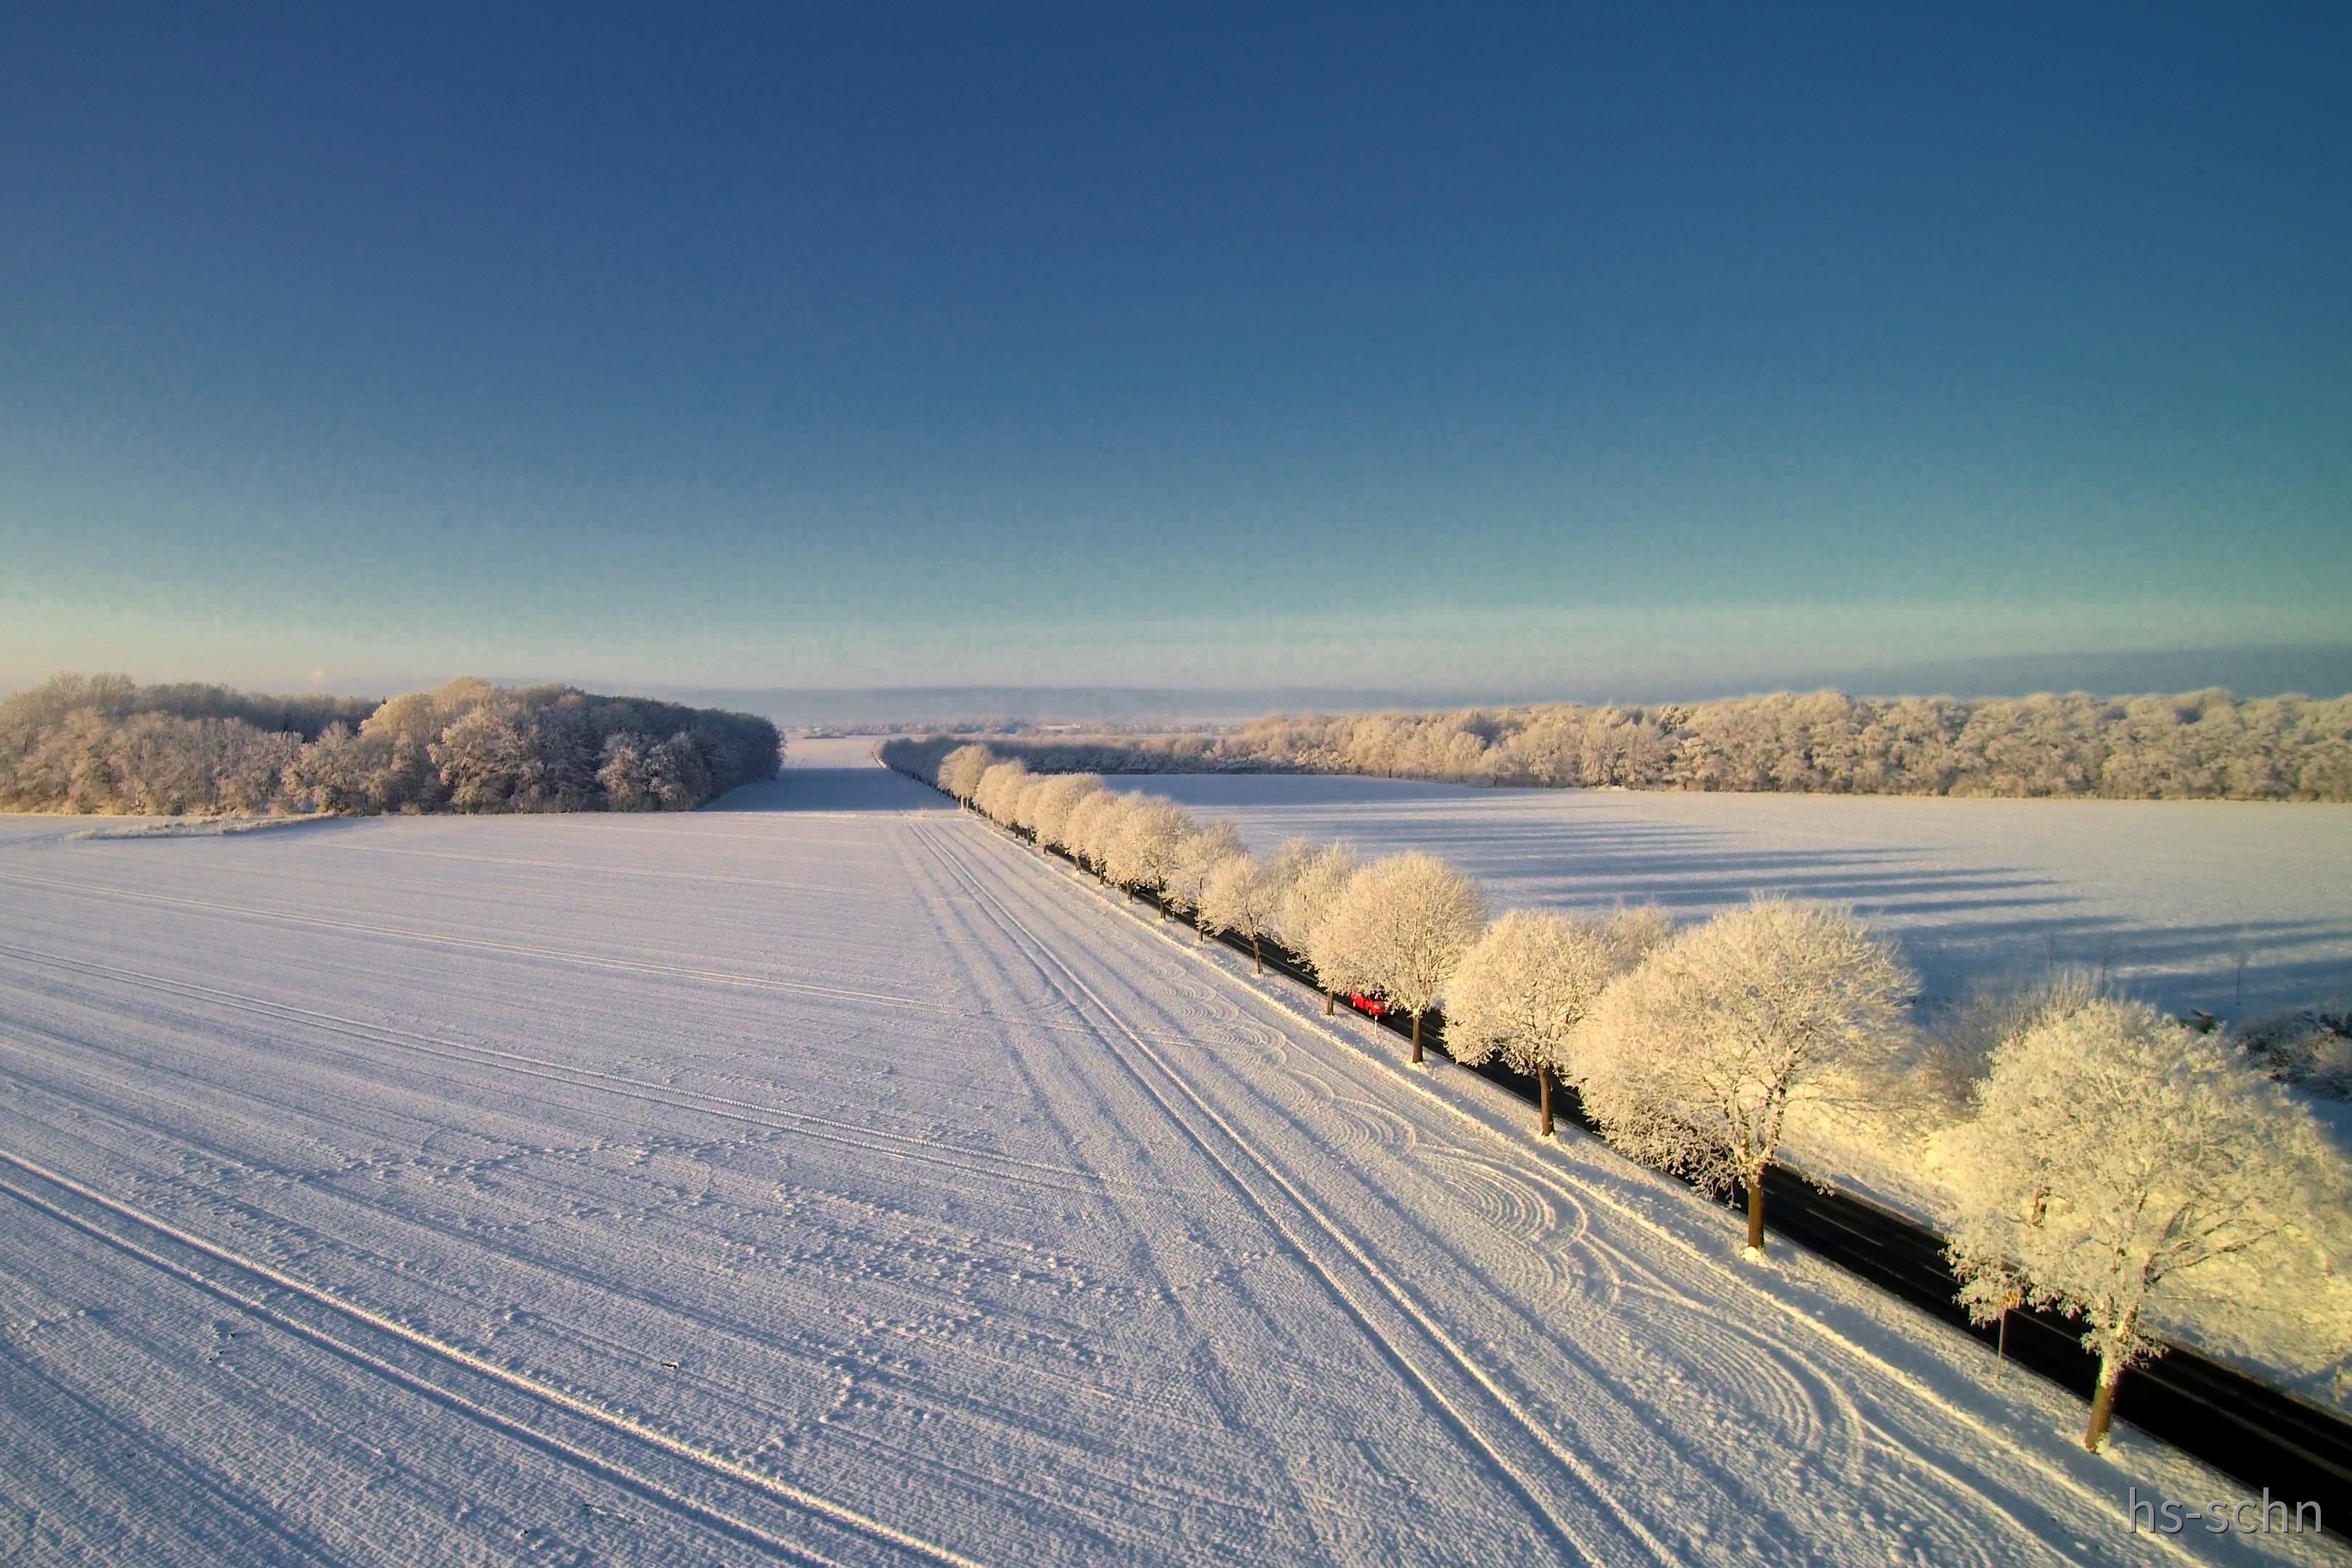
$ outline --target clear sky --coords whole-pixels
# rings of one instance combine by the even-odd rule
[[[2342,5],[1534,6],[13,6],[0,26],[0,686],[68,668],[363,689],[473,670],[626,685],[1303,684],[1437,690],[1735,684],[1893,661],[2352,641],[2352,10]]]

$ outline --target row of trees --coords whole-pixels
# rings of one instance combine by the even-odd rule
[[[1307,771],[1519,785],[2002,796],[2352,800],[2352,697],[2320,701],[2292,696],[2242,701],[2219,689],[2182,695],[2100,699],[2080,694],[1976,700],[1940,698],[1856,699],[1834,692],[1769,695],[1704,703],[1637,706],[1543,705],[1434,712],[1266,717],[1229,734],[989,742],[1045,772]]]
[[[1328,998],[1359,992],[1412,1016],[1411,1060],[1423,1060],[1423,1021],[1442,1003],[1448,1049],[1471,1066],[1497,1056],[1540,1085],[1540,1134],[1553,1132],[1553,1084],[1570,1085],[1606,1139],[1633,1159],[1747,1197],[1746,1257],[1765,1247],[1764,1174],[1801,1122],[1862,1114],[1953,1061],[1908,1021],[1915,984],[1895,946],[1841,907],[1764,899],[1679,931],[1659,910],[1489,911],[1478,888],[1434,857],[1409,852],[1361,863],[1346,847],[1292,840],[1265,861],[1244,850],[1229,823],[1201,823],[1166,798],[1110,790],[1094,774],[1038,774],[981,746],[895,742],[883,758],[1116,883],[1157,893],[1164,910],[1244,938],[1258,953],[1275,939],[1312,970]],[[1955,1268],[1969,1309],[1989,1318],[2027,1303],[2082,1317],[2101,1370],[2085,1443],[2103,1442],[2122,1371],[2161,1350],[2149,1323],[2218,1300],[2242,1307],[2293,1301],[2304,1310],[2343,1288],[2329,1260],[2343,1254],[2352,1181],[2302,1104],[2221,1036],[2202,1035],[2084,981],[2065,980],[2012,998],[1991,1015],[1937,1133]]]
[[[600,696],[557,685],[509,689],[468,678],[386,700],[247,696],[215,687],[137,686],[123,676],[63,677],[0,702],[0,809],[157,815],[193,813],[655,810],[692,808],[741,784],[775,776],[782,740],[766,719],[638,699]]]

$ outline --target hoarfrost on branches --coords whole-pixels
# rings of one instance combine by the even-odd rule
[[[1537,1076],[1540,1093],[1540,1132],[1551,1135],[1550,1080],[1565,1073],[1571,1039],[1607,985],[1634,964],[1672,931],[1662,910],[1621,911],[1608,918],[1546,910],[1515,910],[1500,917],[1465,955],[1446,988],[1446,1040],[1456,1060],[1474,1066],[1499,1054],[1511,1068]]]
[[[1335,994],[1351,987],[1356,982],[1343,972],[1345,957],[1324,941],[1325,933],[1359,864],[1352,847],[1343,844],[1318,846],[1304,838],[1292,838],[1279,847],[1272,870],[1281,892],[1275,926],[1283,942],[1313,969],[1326,995],[1326,1015],[1335,1010]]]
[[[1164,886],[1175,865],[1181,845],[1192,824],[1190,816],[1173,802],[1160,796],[1129,796],[1112,833],[1101,848],[1105,872],[1114,880],[1125,886],[1155,890]]]
[[[1354,875],[1318,935],[1318,945],[1331,955],[1333,966],[1351,986],[1369,986],[1388,1005],[1412,1016],[1412,1061],[1423,1060],[1422,1026],[1425,1014],[1439,1000],[1456,967],[1489,921],[1486,900],[1476,886],[1452,867],[1426,853],[1411,851],[1373,861]]]
[[[1163,884],[1169,900],[1177,910],[1192,913],[1204,936],[1212,926],[1200,916],[1208,882],[1221,864],[1244,852],[1239,832],[1231,822],[1220,820],[1207,825],[1193,825],[1180,837]]]
[[[1255,972],[1265,973],[1260,942],[1271,930],[1283,891],[1272,871],[1254,857],[1244,853],[1229,856],[1213,869],[1204,887],[1197,915],[1203,930],[1224,929],[1246,939],[1251,943]]]
[[[1902,1019],[1913,982],[1895,952],[1843,908],[1762,899],[1714,918],[1654,950],[1636,969],[1606,990],[1572,1049],[1572,1067],[1586,1106],[1612,1142],[1634,1158],[1720,1188],[1740,1183],[1748,1193],[1749,1255],[1760,1254],[1763,1243],[1762,1173],[1780,1146],[1790,1113],[1855,1093],[1888,1074],[1905,1049]]]
[[[2146,1329],[2150,1311],[2178,1310],[2199,1296],[2227,1306],[2292,1312],[2342,1309],[2343,1285],[2328,1272],[2329,1230],[2342,1227],[2352,1184],[2303,1107],[2215,1037],[2186,1028],[2141,1004],[2105,998],[2047,1016],[2000,1046],[1977,1097],[1975,1117],[1948,1137],[1948,1163],[1960,1206],[1949,1249],[1966,1304],[1984,1321],[2019,1302],[2056,1309],[2085,1321],[2084,1343],[2101,1363],[2084,1443],[2095,1451],[2107,1430],[2121,1374],[2158,1348]]]

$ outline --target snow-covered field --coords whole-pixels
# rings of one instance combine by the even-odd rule
[[[1108,779],[1114,786],[1164,794],[1204,814],[1234,818],[1254,848],[1268,849],[1289,835],[1350,839],[1368,853],[1415,847],[1444,856],[1487,885],[1500,906],[1658,902],[1682,917],[1700,916],[1762,891],[1847,901],[1901,941],[1932,1001],[1983,977],[2065,964],[2106,970],[2132,992],[2176,1012],[2197,1006],[2228,1018],[2352,994],[2352,806],[2308,804],[2011,800],[1491,789],[1348,776],[1168,775]]]
[[[2125,1534],[2125,1488],[2202,1504],[2243,1489],[2128,1433],[2104,1459],[2072,1445],[2081,1405],[1801,1256],[1737,1266],[1733,1217],[1574,1135],[1537,1147],[1520,1106],[1450,1066],[1403,1073],[1393,1043],[1150,920],[838,745],[808,744],[783,779],[692,816],[377,819],[226,837],[74,839],[87,821],[0,817],[0,1560],[136,1563],[2053,1563],[2330,1558],[2312,1538]]]

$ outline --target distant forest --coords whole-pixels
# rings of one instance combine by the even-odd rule
[[[1528,786],[1982,796],[2352,801],[2352,698],[2315,700],[2291,696],[2241,701],[2220,689],[2179,695],[2102,699],[2081,694],[1971,700],[1936,698],[1855,699],[1833,692],[1770,695],[1701,703],[1640,706],[1538,705],[1434,712],[1267,717],[1222,735],[989,738],[991,750],[1045,773],[1312,772]]]
[[[782,742],[773,724],[755,716],[580,691],[559,684],[511,689],[468,678],[386,700],[243,694],[213,685],[136,685],[125,675],[63,676],[0,702],[0,810],[152,815],[245,813],[527,812],[687,809],[778,772]]]

